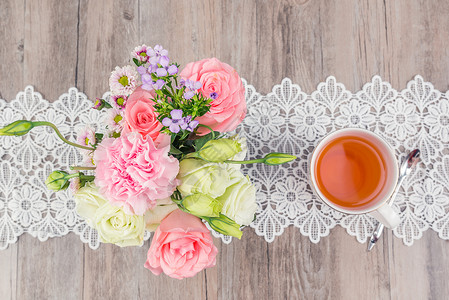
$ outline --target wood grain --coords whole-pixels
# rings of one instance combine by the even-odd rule
[[[230,64],[261,93],[267,93],[285,77],[289,77],[309,93],[329,75],[333,75],[351,91],[359,90],[376,73],[391,82],[394,88],[401,89],[416,74],[421,74],[441,91],[448,90],[449,50],[449,2],[444,0],[297,0],[275,1],[252,0],[144,1],[116,1],[98,0],[61,1],[1,0],[0,5],[0,97],[9,100],[27,84],[31,84],[49,100],[54,100],[74,84],[92,100],[108,89],[107,79],[113,67],[127,63],[132,47],[141,43],[163,45],[170,51],[170,55],[183,65],[190,61],[214,56]],[[143,267],[149,243],[140,248],[121,248],[105,244],[95,251],[82,244],[74,234],[42,243],[26,234],[18,242],[0,253],[0,299],[329,299],[445,299],[449,293],[449,270],[448,243],[438,238],[434,232],[428,232],[411,247],[405,246],[389,232],[385,234],[373,253],[365,253],[365,247],[338,226],[317,244],[313,244],[295,228],[290,227],[270,245],[250,229],[245,229],[243,239],[227,245],[215,240],[218,249],[217,267],[202,272],[196,277],[181,281],[162,276],[156,277]]]

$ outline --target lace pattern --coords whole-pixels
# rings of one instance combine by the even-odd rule
[[[244,170],[256,186],[259,208],[256,219],[250,226],[268,242],[272,242],[289,226],[295,226],[314,243],[327,236],[336,225],[340,225],[360,242],[366,242],[378,222],[368,215],[345,215],[327,207],[313,194],[308,181],[308,160],[313,149],[326,134],[340,128],[351,127],[366,128],[383,136],[395,150],[399,159],[412,149],[420,148],[422,161],[406,180],[393,207],[400,213],[401,223],[394,231],[395,236],[402,239],[405,245],[411,245],[428,229],[434,229],[442,239],[449,239],[449,92],[441,93],[419,75],[407,84],[407,88],[401,91],[394,90],[389,83],[376,76],[359,91],[355,93],[349,91],[332,76],[320,84],[312,94],[306,94],[287,77],[267,95],[262,95],[244,81],[249,113],[237,131],[248,139],[248,157],[259,157],[271,151],[292,153],[298,155],[299,159],[287,165],[274,167],[257,164],[245,166]],[[18,236],[26,232],[42,241],[73,232],[92,248],[98,248],[99,240],[96,231],[92,229],[76,214],[74,201],[68,191],[54,193],[47,190],[43,181],[53,169],[66,169],[69,165],[80,163],[82,159],[76,150],[64,144],[47,128],[39,127],[23,137],[2,137],[0,179],[0,249],[5,249],[8,245],[17,241]],[[57,125],[67,138],[75,141],[75,132],[80,126],[88,124],[100,129],[101,112],[91,109],[93,103],[75,88],[71,88],[55,102],[48,102],[29,85],[10,102],[0,100],[0,126],[18,119],[47,120]],[[231,242],[231,238],[213,233],[227,243]]]

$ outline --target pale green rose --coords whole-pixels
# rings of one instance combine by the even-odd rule
[[[202,193],[211,196],[212,198],[216,198],[220,196],[225,192],[226,188],[230,183],[230,176],[227,167],[218,164],[206,162],[200,159],[188,158],[190,159],[185,159],[180,162],[180,170],[177,178],[179,179],[181,183],[178,187],[178,189],[184,197],[196,193]]]
[[[207,161],[217,163],[226,161],[233,157],[242,150],[241,145],[237,140],[228,138],[222,138],[217,140],[211,140],[205,143],[199,152],[199,157]]]
[[[170,197],[158,200],[157,201],[157,205],[152,209],[150,209],[145,213],[144,218],[146,226],[146,230],[151,231],[151,232],[155,231],[160,224],[163,219],[169,214],[178,208],[177,204],[172,201]]]
[[[185,209],[187,209],[189,213],[199,217],[219,217],[219,215],[223,205],[221,202],[205,194],[200,193],[196,193],[183,198],[182,202],[181,202]]]
[[[100,192],[93,182],[88,182],[85,186],[79,189],[74,195],[77,213],[86,220],[89,225],[97,230],[102,242],[116,244],[122,247],[127,246],[142,245],[145,228],[144,216],[130,215],[125,214],[121,208],[111,205]]]
[[[94,224],[95,215],[98,208],[102,206],[108,202],[99,191],[93,182],[87,182],[85,186],[81,188],[74,194],[74,198],[76,202],[76,211],[91,227],[95,227]]]
[[[121,247],[132,246],[138,246],[142,245],[145,231],[145,224],[143,216],[125,214],[123,210],[119,207],[113,206],[107,203],[97,209],[95,216],[95,226],[102,242],[115,244]]]
[[[223,195],[216,199],[223,203],[222,213],[240,225],[249,225],[253,220],[258,207],[256,201],[256,189],[251,183],[248,177],[240,176],[236,173],[234,173],[233,180],[234,183],[228,187]]]

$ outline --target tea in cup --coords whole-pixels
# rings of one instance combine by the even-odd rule
[[[367,130],[350,128],[339,130],[328,135],[319,143],[312,154],[310,165],[310,175],[313,188],[318,196],[330,207],[347,214],[362,214],[369,213],[390,229],[396,227],[400,221],[398,214],[386,203],[393,193],[397,184],[399,170],[394,151],[381,137]]]

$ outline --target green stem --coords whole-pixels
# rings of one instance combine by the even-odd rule
[[[80,180],[91,181],[93,181],[95,178],[95,176],[91,175],[83,175],[79,176],[80,178]]]
[[[261,159],[256,159],[245,161],[240,161],[228,160],[224,161],[225,163],[236,164],[245,164],[260,163],[264,163],[265,159],[263,158],[259,158]]]
[[[73,170],[77,171],[86,170],[95,170],[96,168],[97,167],[92,167],[76,166],[70,166],[70,169]]]
[[[93,148],[81,145],[71,142],[64,137],[60,132],[56,126],[50,122],[44,121],[39,121],[37,122],[33,122],[33,124],[35,127],[40,126],[47,126],[51,127],[62,141],[72,146],[80,148],[87,150],[96,150]]]

